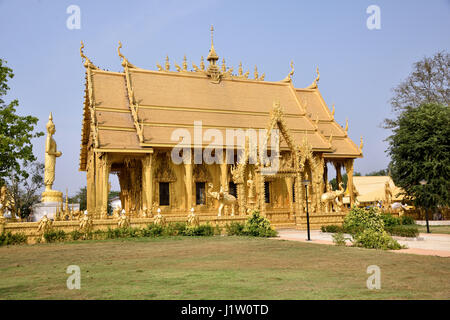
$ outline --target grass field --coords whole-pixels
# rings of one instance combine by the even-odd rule
[[[173,237],[169,238],[146,238],[125,240],[87,241],[68,243],[13,246],[0,248],[0,299],[450,299],[450,260],[446,258],[395,253],[357,248],[332,246],[270,239],[231,237],[205,237],[201,238]],[[81,290],[68,290],[65,284],[68,276],[65,272],[68,265],[79,265],[81,269]],[[370,290],[366,289],[367,267],[375,264],[381,268],[381,290]]]
[[[435,226],[428,226],[430,227],[430,231],[431,233],[440,234],[450,234],[450,225],[439,225]],[[426,233],[427,231],[427,230],[426,226],[419,225],[418,227],[420,233]]]

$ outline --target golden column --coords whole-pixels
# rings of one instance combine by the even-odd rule
[[[188,158],[184,159],[185,177],[185,183],[187,199],[186,205],[186,209],[189,210],[192,206],[193,208],[193,191],[192,193],[193,185],[193,171],[192,158],[190,155]]]
[[[353,181],[354,159],[349,159],[344,163],[345,165],[348,178],[347,186],[349,194],[350,202],[350,207],[352,207],[354,203],[354,194]]]
[[[111,165],[111,164],[108,158],[108,154],[105,153],[102,158],[101,163],[102,179],[101,183],[102,195],[102,200],[100,216],[101,219],[105,219],[107,216],[108,201],[109,191],[109,176]]]
[[[143,177],[143,209],[152,210],[153,198],[153,152],[145,156],[142,161]],[[145,212],[146,214],[149,212]]]

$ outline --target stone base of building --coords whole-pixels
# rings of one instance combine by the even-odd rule
[[[58,202],[43,202],[36,204],[33,208],[33,212],[32,221],[40,221],[45,214],[48,218],[54,220],[57,209],[61,207],[61,201]]]
[[[50,191],[45,191],[42,193],[42,197],[41,202],[44,203],[48,203],[57,202],[62,203],[63,201],[63,196],[62,192],[54,190],[48,190]]]

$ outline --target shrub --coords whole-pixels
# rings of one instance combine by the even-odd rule
[[[155,224],[148,224],[147,227],[141,230],[141,235],[144,237],[152,237],[161,236],[163,233],[164,229],[161,225]]]
[[[404,237],[416,237],[419,235],[419,231],[417,226],[413,226],[409,225],[407,226],[399,225],[397,226],[387,227],[385,228],[386,230],[390,235]]]
[[[351,233],[352,235],[358,233],[362,232],[368,229],[378,232],[384,232],[384,223],[382,218],[377,209],[372,207],[368,209],[353,207],[347,215],[344,220],[343,227],[345,231]]]
[[[404,225],[415,225],[416,223],[414,219],[412,217],[403,215],[401,218],[401,224]]]
[[[232,224],[227,224],[225,228],[226,228],[226,231],[227,235],[235,235],[239,236],[240,235],[244,235],[243,231],[245,224],[243,223],[235,222],[230,223]]]
[[[175,223],[170,223],[164,227],[163,228],[163,234],[167,236],[172,236],[183,235],[187,227],[186,223],[181,222],[177,222]]]
[[[328,225],[326,226],[321,226],[321,231],[324,232],[335,233],[339,233],[339,232],[343,233],[344,231],[343,227],[336,225]]]
[[[187,236],[213,236],[215,232],[215,228],[212,226],[208,224],[203,224],[205,225],[193,226],[187,226],[184,231],[184,235]]]
[[[83,235],[83,232],[82,234],[79,230],[75,230],[71,232],[70,231],[70,235],[71,239],[75,241],[81,239]]]
[[[62,230],[50,230],[44,233],[44,238],[48,243],[64,241],[66,238],[66,233]]]
[[[395,217],[390,214],[382,214],[381,217],[383,220],[385,228],[388,227],[396,226],[401,225],[401,219],[397,217]]]
[[[17,233],[13,234],[10,232],[6,232],[8,233],[2,232],[4,233],[0,234],[0,246],[3,245],[14,245],[27,243],[27,236],[23,233]]]
[[[346,239],[343,232],[337,232],[332,235],[333,241],[336,245],[341,246],[345,246],[346,244]]]
[[[371,229],[365,229],[365,230],[354,235],[353,245],[359,247],[369,248],[374,249],[393,250],[397,250],[403,247],[385,231],[378,231]]]
[[[252,214],[248,219],[245,224],[243,230],[244,235],[260,237],[273,237],[277,235],[277,233],[271,226],[269,220],[261,216],[258,210],[254,210]]]

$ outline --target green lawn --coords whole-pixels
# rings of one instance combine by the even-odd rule
[[[450,225],[445,225],[441,226],[428,226],[430,227],[430,231],[431,233],[440,234],[450,234]],[[426,233],[427,231],[427,230],[426,226],[422,226],[420,225],[418,226],[420,234],[421,233]]]
[[[236,237],[205,237],[201,238],[173,237],[169,238],[146,238],[126,240],[86,241],[58,244],[47,244],[0,247],[0,299],[450,299],[450,262],[449,258],[404,254],[348,247],[340,247],[280,240]],[[68,276],[65,272],[68,265],[79,265],[81,269],[81,290],[69,290],[65,287]],[[367,267],[375,264],[381,268],[381,290],[370,290],[366,289]]]

